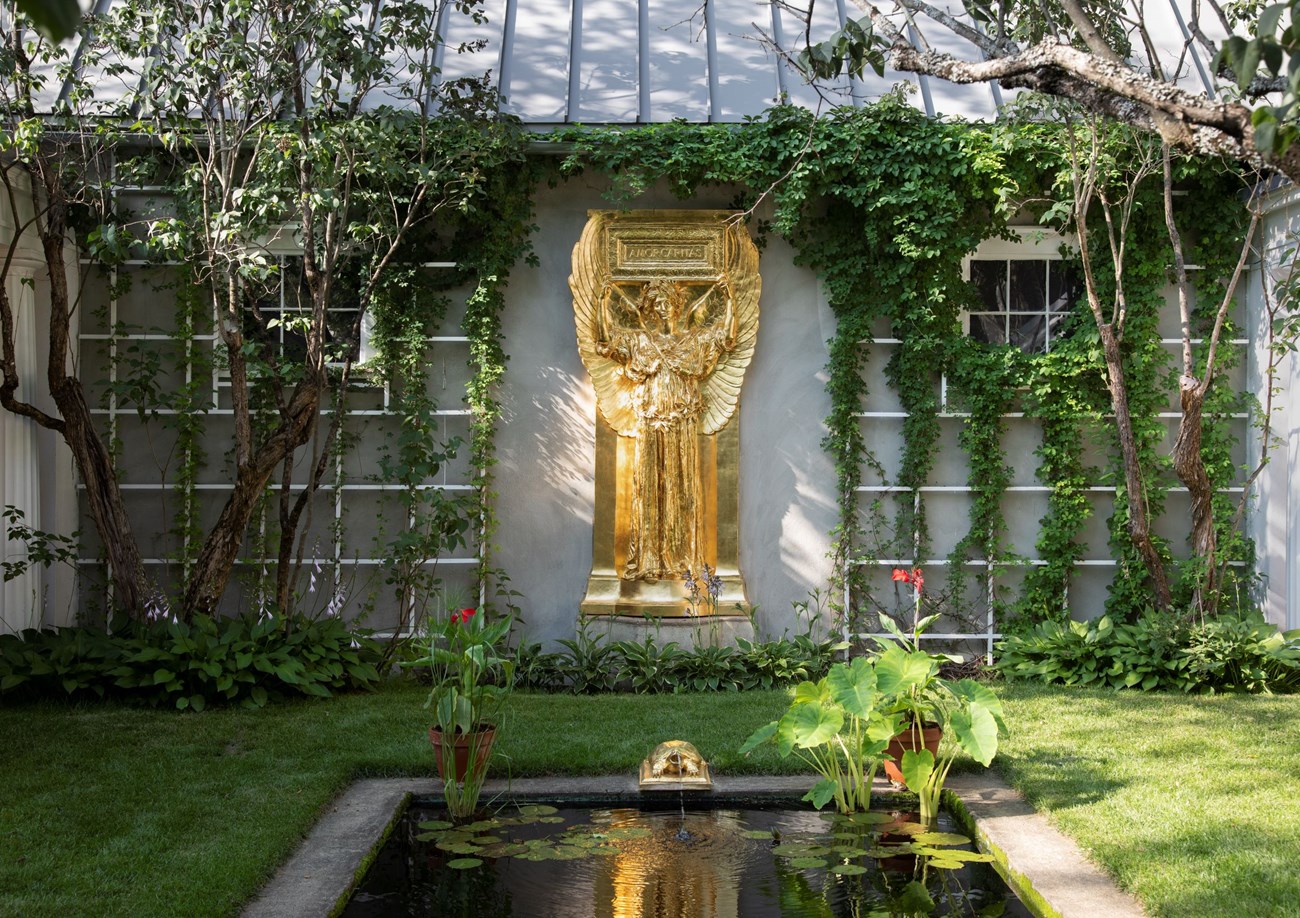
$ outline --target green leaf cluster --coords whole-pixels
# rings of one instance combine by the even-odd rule
[[[572,639],[561,640],[562,651],[543,652],[539,643],[524,643],[518,650],[515,681],[520,688],[576,694],[623,691],[642,694],[718,691],[762,690],[785,687],[824,676],[833,661],[837,645],[831,641],[817,641],[803,635],[767,641],[737,640],[736,648],[701,645],[687,649],[672,641],[660,645],[652,634],[640,641],[609,642],[584,630]]]
[[[157,621],[128,623],[120,632],[106,632],[80,627],[0,635],[0,693],[81,698],[120,698],[150,705],[199,710],[213,704],[235,704],[248,708],[262,707],[270,701],[293,696],[329,697],[340,691],[372,688],[380,678],[375,665],[381,655],[377,644],[336,618],[309,619],[272,613],[256,618],[249,616],[221,620],[199,615],[188,623],[163,618]]]
[[[1148,613],[1132,622],[1115,621],[1108,615],[1089,622],[1040,622],[1031,632],[1006,638],[999,646],[998,669],[1010,679],[1026,679],[1070,685],[1102,685],[1117,689],[1182,691],[1190,693],[1241,692],[1263,693],[1300,690],[1300,630],[1281,632],[1258,614],[1224,615],[1201,622],[1186,623]]]

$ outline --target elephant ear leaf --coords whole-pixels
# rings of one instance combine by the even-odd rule
[[[991,712],[979,704],[971,704],[966,709],[955,711],[948,721],[959,744],[970,756],[983,765],[988,766],[996,754],[998,743],[999,727]]]
[[[838,787],[837,783],[830,779],[822,779],[807,792],[802,799],[811,802],[815,808],[820,810],[833,798]]]
[[[829,742],[839,731],[843,724],[843,715],[838,709],[822,704],[805,704],[797,706],[789,712],[790,722],[794,745],[803,748],[812,748]]]
[[[937,664],[929,654],[922,652],[909,652],[896,645],[885,650],[878,658],[875,665],[878,691],[884,694],[902,694],[916,687],[924,685],[934,674]]]
[[[919,793],[928,783],[934,769],[935,761],[933,754],[927,749],[918,750],[905,750],[899,764],[899,769],[903,776],[907,788],[914,793]]]
[[[949,687],[954,695],[966,702],[972,707],[981,707],[988,711],[993,718],[998,727],[999,735],[1004,737],[1010,735],[1003,719],[1003,713],[1000,700],[994,692],[986,686],[973,680],[967,678],[953,684]]]
[[[747,755],[759,746],[771,741],[776,734],[779,726],[778,721],[773,721],[755,730],[739,749],[741,755]]]
[[[861,718],[868,718],[874,706],[876,693],[876,674],[870,663],[864,657],[857,657],[849,664],[838,664],[832,667],[827,677],[827,684],[832,700],[843,708],[850,715]]]

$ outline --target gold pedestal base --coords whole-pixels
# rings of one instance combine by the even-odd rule
[[[589,579],[586,595],[579,608],[583,617],[610,615],[637,617],[678,618],[692,617],[693,612],[705,618],[712,610],[707,602],[701,601],[699,608],[692,611],[683,579],[663,580],[652,582],[623,580],[611,572],[593,572]],[[751,612],[739,571],[718,571],[722,584],[716,606],[716,614],[730,616],[748,616]]]

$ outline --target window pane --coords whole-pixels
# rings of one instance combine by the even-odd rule
[[[1010,316],[1010,343],[1029,353],[1045,351],[1046,315],[1014,315]]]
[[[1049,262],[1048,272],[1049,310],[1056,312],[1064,312],[1070,310],[1082,293],[1081,286],[1073,272],[1062,262]]]
[[[1003,344],[1007,341],[1004,315],[990,314],[971,314],[970,319],[970,337],[978,341],[995,344]]]
[[[1006,291],[1006,261],[971,261],[970,266],[971,280],[975,285],[984,308],[991,311],[1005,311],[1007,302]]]
[[[1010,262],[1011,285],[1010,308],[1011,312],[1041,312],[1045,309],[1046,295],[1046,278],[1047,262],[1043,260],[1018,260]]]

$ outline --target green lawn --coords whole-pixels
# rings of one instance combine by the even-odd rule
[[[1155,915],[1251,918],[1300,916],[1300,696],[1246,696],[1193,697],[1030,686],[1022,683],[1002,689],[1013,736],[998,759],[1001,773],[1103,865]]]
[[[0,706],[0,915],[232,915],[295,846],[328,801],[354,776],[428,775],[431,760],[423,730],[423,689],[399,685],[376,694],[274,706],[259,712],[212,710],[196,716],[110,706]],[[1000,757],[1003,773],[1141,898],[1154,916],[1292,916],[1300,912],[1300,697],[1203,699],[1015,686],[1001,689],[1014,735]],[[722,774],[797,770],[771,756],[740,760],[734,751],[753,728],[777,715],[787,703],[782,692],[738,695],[634,696],[516,696],[497,743],[513,775],[631,773],[653,744],[670,736],[691,739]]]

